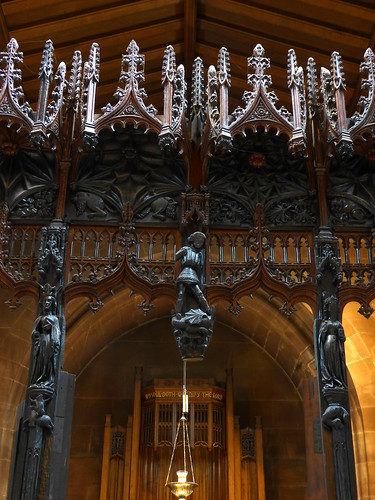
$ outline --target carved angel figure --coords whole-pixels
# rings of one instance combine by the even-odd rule
[[[341,323],[338,319],[338,302],[336,297],[331,296],[324,299],[324,306],[325,318],[320,325],[319,334],[320,362],[321,368],[321,372],[324,388],[343,387],[347,387],[344,344],[346,339],[343,327]]]
[[[32,333],[33,351],[30,385],[47,386],[53,386],[56,372],[56,361],[60,346],[60,339],[61,335],[59,321],[58,317],[55,315],[57,306],[54,288],[47,284],[43,289],[42,314],[35,320],[33,332]]]

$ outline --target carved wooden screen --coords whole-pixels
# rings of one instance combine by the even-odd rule
[[[256,459],[256,433],[255,429],[246,428],[241,430],[241,500],[250,500],[258,498],[258,475]]]
[[[192,448],[192,457],[194,465],[195,479],[199,486],[193,493],[195,500],[227,500],[227,459],[225,447],[225,418],[224,391],[220,389],[194,386],[189,392],[189,436]],[[181,416],[181,391],[178,386],[159,386],[143,391],[140,459],[139,464],[139,479],[137,500],[170,500],[174,498],[165,485],[170,460],[178,422]],[[176,454],[177,462],[182,448],[178,441]],[[175,481],[177,477],[172,467],[170,480]]]

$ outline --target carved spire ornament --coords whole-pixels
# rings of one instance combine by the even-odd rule
[[[375,128],[375,54],[369,47],[365,52],[363,61],[360,66],[360,70],[364,75],[361,84],[361,89],[366,92],[359,98],[357,106],[360,111],[356,111],[350,119],[351,127],[349,130],[350,135],[359,150],[364,150],[370,159],[373,159]]]
[[[353,146],[351,138],[349,134],[345,106],[345,94],[346,86],[341,57],[338,52],[333,52],[331,58],[331,71],[323,67],[321,69],[321,90],[323,97],[323,103],[324,109],[331,127],[331,132],[339,153],[344,158],[350,157],[353,153]]]
[[[17,123],[21,128],[24,127],[29,131],[33,124],[31,116],[32,111],[27,101],[24,100],[24,92],[21,85],[16,86],[22,79],[22,74],[21,70],[15,66],[23,62],[23,53],[18,51],[19,45],[13,37],[7,45],[7,50],[0,53],[0,63],[6,67],[0,70],[0,77],[2,85],[0,93],[0,109],[1,115],[5,116],[8,122],[9,126],[13,123]]]
[[[45,118],[47,102],[49,86],[52,80],[53,74],[53,64],[54,50],[53,45],[51,40],[47,40],[43,53],[41,67],[39,73],[40,85],[40,89],[38,101],[38,105],[36,118],[36,122],[45,123]]]
[[[102,110],[102,114],[95,122],[95,130],[97,134],[103,129],[110,127],[114,129],[115,124],[119,124],[123,127],[128,124],[138,127],[140,125],[146,129],[146,131],[151,130],[159,134],[163,123],[156,116],[157,111],[153,105],[146,106],[144,102],[147,97],[145,90],[139,85],[145,81],[144,67],[145,63],[144,55],[140,54],[138,45],[133,39],[128,46],[125,54],[122,55],[121,71],[119,81],[124,87],[118,87],[114,95],[117,102],[115,105],[108,103]]]
[[[224,47],[222,47],[219,52],[217,64],[217,76],[219,91],[220,119],[220,124],[219,133],[215,143],[221,152],[230,151],[232,144],[232,140],[229,128],[228,105],[228,93],[231,83],[231,78],[229,56],[228,50]]]
[[[307,95],[309,110],[310,110],[312,106],[318,106],[318,88],[317,77],[316,64],[313,58],[309,57],[307,63],[306,69],[307,81]]]
[[[290,148],[294,153],[299,154],[297,153],[304,154],[306,147],[305,130],[306,124],[306,113],[305,92],[303,68],[297,65],[297,58],[294,50],[290,49],[288,52],[288,86],[291,92],[293,112],[293,120],[294,126],[292,138],[290,141]]]
[[[164,113],[163,117],[164,119],[163,126],[159,135],[159,144],[162,149],[171,149],[174,144],[174,138],[172,130],[172,111],[173,91],[173,87],[175,79],[176,69],[176,62],[174,48],[170,45],[165,50],[162,68],[162,83],[164,86]]]
[[[83,76],[83,97],[84,101],[83,110],[83,129],[82,134],[83,138],[83,142],[89,146],[93,146],[97,143],[94,121],[96,86],[99,81],[100,49],[98,43],[93,43],[90,50],[89,59],[84,65]]]
[[[66,72],[66,66],[64,62],[61,62],[59,65],[54,77],[55,81],[55,87],[51,94],[52,100],[49,104],[46,111],[46,126],[53,129],[54,127],[54,122],[57,120],[59,111],[61,110],[64,102],[63,94],[67,85],[67,81],[65,80]],[[56,130],[58,130],[58,127],[56,123]]]
[[[176,61],[174,47],[168,46],[165,51],[162,69],[162,82],[164,86],[164,106],[163,125],[159,137],[159,144],[161,149],[166,150],[171,150],[175,145],[178,136],[183,140],[183,132],[182,128],[185,115],[185,111],[187,106],[185,92],[186,94],[185,70],[183,65],[179,65],[176,71]]]
[[[78,50],[74,52],[71,69],[70,77],[68,85],[68,105],[73,106],[77,112],[80,102],[81,98],[82,76],[82,53]]]
[[[49,90],[53,77],[53,68],[54,48],[51,40],[47,40],[43,53],[41,65],[39,73],[40,86],[36,116],[30,136],[30,141],[34,146],[39,147],[44,143],[47,137],[47,130],[52,131],[58,138],[60,125],[57,121],[64,102],[63,94],[66,87],[65,74],[66,76],[66,66],[64,62],[60,63],[54,77],[55,81],[55,87],[51,95],[52,99],[48,105],[49,94]]]
[[[192,82],[190,106],[190,117],[191,129],[190,133],[192,141],[200,144],[202,139],[203,127],[206,117],[206,109],[204,83],[204,68],[203,61],[200,57],[196,57],[193,64]]]
[[[232,136],[238,133],[243,133],[246,128],[251,128],[256,131],[259,126],[264,127],[266,131],[271,127],[276,129],[280,132],[285,132],[290,138],[292,135],[293,127],[289,121],[290,115],[287,109],[283,107],[277,109],[275,105],[278,99],[274,91],[267,91],[272,83],[272,77],[264,72],[270,67],[270,59],[265,57],[265,51],[261,44],[257,44],[253,51],[253,55],[248,58],[248,66],[253,72],[249,73],[247,79],[248,84],[252,86],[253,91],[244,91],[243,98],[246,104],[245,108],[237,108],[233,114],[235,121],[229,126]]]

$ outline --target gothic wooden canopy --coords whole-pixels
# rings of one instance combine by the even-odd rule
[[[112,287],[112,279],[122,280],[119,263],[123,252],[112,243],[102,257],[99,243],[114,238],[111,232],[92,234],[79,225],[120,227],[119,245],[129,249],[137,237],[137,255],[131,251],[129,280],[149,298],[173,280],[174,252],[179,240],[177,229],[214,228],[230,232],[210,236],[210,293],[213,299],[224,296],[236,308],[236,300],[261,284],[271,292],[279,287],[288,312],[290,301],[310,296],[314,303],[312,236],[317,227],[330,227],[341,238],[342,260],[347,266],[345,277],[348,298],[355,296],[366,309],[372,296],[372,231],[375,212],[375,192],[372,174],[374,155],[375,62],[371,34],[375,9],[344,2],[325,2],[320,10],[308,0],[293,4],[294,12],[282,12],[269,2],[258,6],[237,2],[157,2],[105,3],[93,2],[90,9],[79,2],[52,3],[46,0],[32,4],[18,0],[2,3],[4,37],[15,35],[1,54],[0,141],[2,156],[1,201],[7,201],[2,217],[4,235],[9,211],[14,241],[34,240],[29,259],[21,262],[14,242],[4,256],[18,258],[17,265],[8,261],[7,275],[20,282],[33,276],[38,235],[20,234],[22,224],[47,225],[53,218],[71,224],[69,269],[66,278],[73,293],[82,293],[78,283],[85,282],[92,298]],[[141,231],[149,226],[165,228],[157,237]],[[88,253],[88,239],[92,242],[95,265]],[[240,80],[241,63],[248,78]],[[269,249],[258,246],[267,237]],[[220,45],[226,40],[232,51]],[[138,235],[129,234],[136,225]],[[251,264],[247,269],[235,262]],[[232,249],[228,260],[225,247]]]
[[[138,305],[146,315],[154,298],[164,296],[173,304],[176,294],[178,248],[199,232],[207,246],[200,256],[207,286],[204,295],[194,276],[196,303],[212,314],[207,303],[224,302],[235,317],[243,310],[240,300],[261,288],[286,316],[291,316],[300,301],[309,304],[315,316],[315,330],[324,424],[331,428],[336,470],[351,470],[336,477],[337,498],[356,498],[346,373],[342,352],[344,337],[337,306],[354,300],[360,303],[359,312],[368,318],[374,311],[370,304],[375,296],[375,172],[375,56],[372,49],[375,8],[334,0],[289,2],[289,12],[270,0],[257,4],[219,0],[195,1],[82,2],[14,1],[1,4],[4,49],[0,54],[0,284],[9,290],[8,307],[16,308],[24,294],[40,295],[40,310],[57,324],[54,309],[63,312],[63,303],[83,295],[94,313],[125,286],[143,297]],[[31,368],[28,391],[30,402],[37,396],[41,405],[52,398],[55,379],[41,380],[38,371]],[[324,337],[335,336],[334,353]],[[183,329],[178,307],[174,326]],[[43,425],[53,425],[50,416]],[[61,326],[61,346],[65,334]]]
[[[290,107],[289,94],[285,72],[288,48],[294,48],[300,65],[305,66],[309,57],[313,57],[319,67],[329,65],[330,54],[335,50],[339,51],[344,61],[347,87],[346,97],[349,115],[353,113],[360,93],[360,79],[358,68],[367,47],[374,47],[375,6],[372,0],[302,0],[290,2],[280,2],[276,0],[239,1],[215,0],[79,0],[54,1],[50,0],[4,0],[0,6],[0,43],[2,50],[11,37],[16,38],[25,57],[23,69],[24,87],[28,101],[32,104],[36,103],[38,92],[37,74],[40,66],[40,54],[47,38],[54,42],[56,62],[64,61],[69,64],[75,50],[80,50],[86,61],[92,42],[98,42],[101,52],[101,73],[96,105],[100,108],[110,101],[118,80],[121,56],[131,40],[135,39],[145,57],[147,74],[145,88],[150,100],[158,110],[162,110],[162,94],[160,84],[160,62],[166,45],[174,45],[177,63],[185,64],[187,79],[189,83],[193,59],[200,55],[206,68],[217,61],[217,46],[225,46],[230,50],[232,75],[229,101],[231,110],[240,104],[246,81],[247,68],[246,59],[256,44],[261,43],[272,63],[273,88],[283,106]]]

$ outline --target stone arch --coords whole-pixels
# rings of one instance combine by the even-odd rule
[[[214,333],[203,362],[189,364],[187,378],[202,379],[212,378],[225,383],[225,368],[233,367],[234,383],[235,413],[240,417],[240,425],[246,427],[256,415],[263,415],[265,437],[266,469],[269,478],[274,468],[280,478],[285,474],[293,474],[293,491],[303,497],[306,490],[306,475],[303,410],[301,391],[303,380],[314,375],[314,358],[312,344],[312,313],[302,304],[297,304],[295,315],[288,319],[279,311],[280,303],[261,291],[253,296],[240,298],[242,311],[237,318],[227,310],[228,303],[217,303]],[[88,496],[96,494],[99,487],[104,414],[111,413],[116,424],[124,425],[132,409],[134,367],[142,364],[145,383],[152,378],[181,378],[181,363],[170,323],[171,299],[160,297],[155,300],[154,307],[145,317],[137,305],[143,299],[137,295],[129,296],[129,290],[124,289],[103,301],[105,306],[94,315],[87,307],[87,299],[80,298],[70,302],[67,308],[67,336],[64,369],[77,374],[77,383],[72,440],[71,465],[68,496],[73,500],[81,498],[83,476],[91,478],[84,489]],[[268,492],[271,497],[278,495],[278,490],[286,492],[289,487],[286,480],[271,480]]]

